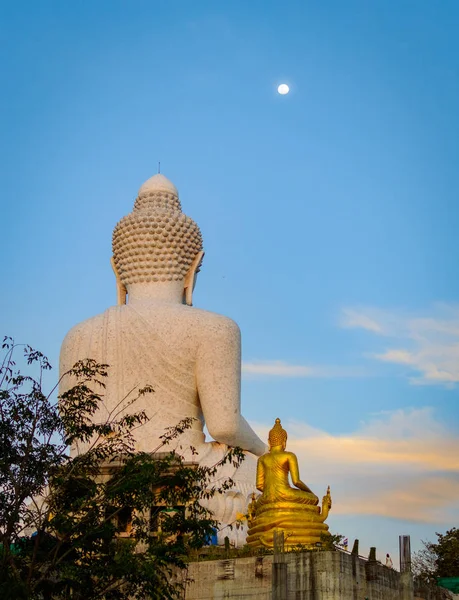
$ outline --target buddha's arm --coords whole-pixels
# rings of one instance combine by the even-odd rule
[[[293,485],[299,489],[307,492],[313,494],[309,487],[300,480],[299,475],[299,471],[297,459],[294,453],[289,453],[289,461],[288,459],[289,465],[290,473]]]
[[[257,489],[262,492],[263,492],[264,486],[264,466],[261,461],[260,458],[257,463],[256,484]]]
[[[59,387],[59,392],[62,393],[77,382],[68,376],[63,377],[74,365],[79,360],[86,358],[86,356],[77,356],[81,345],[81,324],[71,329],[67,334],[62,344],[60,352],[59,371],[59,375],[61,379]]]
[[[221,318],[210,325],[202,337],[197,354],[196,372],[198,392],[204,417],[210,434],[216,441],[232,446],[238,446],[259,456],[265,452],[265,446],[242,416],[240,410],[241,345],[239,328],[231,319]]]

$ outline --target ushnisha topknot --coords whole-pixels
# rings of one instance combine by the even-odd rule
[[[113,232],[112,244],[114,261],[121,281],[124,285],[142,282],[155,282],[176,281],[184,279],[195,257],[203,249],[202,236],[199,227],[192,219],[181,212],[181,206],[175,186],[164,175],[157,174],[143,184],[135,201],[133,211],[118,222]]]
[[[278,446],[286,443],[287,439],[287,433],[281,425],[281,422],[279,418],[276,418],[274,427],[270,430],[268,440],[271,447]]]

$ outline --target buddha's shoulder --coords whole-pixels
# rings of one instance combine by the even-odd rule
[[[131,308],[129,304],[119,307],[114,307],[109,310],[121,310],[120,316],[125,319],[134,318],[139,318],[146,319],[152,323],[166,321],[193,327],[193,325],[224,330],[230,330],[239,331],[238,325],[230,318],[220,314],[194,307],[187,306],[182,304],[174,304],[168,305],[151,303],[153,304],[139,304]]]
[[[294,453],[286,451],[269,452],[261,456],[258,460],[268,463],[273,463],[282,462],[296,456]]]
[[[182,310],[184,315],[188,317],[190,320],[194,320],[218,327],[239,331],[239,327],[235,321],[228,317],[217,313],[197,308],[183,306]]]
[[[103,312],[89,318],[77,324],[70,329],[64,339],[63,345],[71,343],[78,339],[86,337],[87,335],[91,335],[93,332],[106,326],[106,324],[114,314],[121,314],[120,309],[123,307],[115,306],[107,309]]]
[[[193,330],[204,331],[210,335],[220,336],[224,335],[237,337],[241,334],[236,322],[230,318],[220,314],[193,307],[178,305],[172,307],[156,306],[137,307],[134,309],[127,305],[120,306],[112,306],[101,313],[83,321],[76,325],[69,331],[64,340],[64,344],[73,344],[76,340],[91,336],[100,331],[118,327],[120,323],[125,327],[140,319],[149,322],[153,326],[158,323],[174,322],[177,326],[183,325],[190,334]]]
[[[222,341],[236,344],[240,343],[240,330],[235,321],[230,318],[220,314],[193,307],[182,306],[177,310],[181,317],[178,320],[186,330],[188,335],[192,336],[197,340],[206,344],[218,343]]]
[[[295,453],[287,451],[285,451],[284,454],[285,457],[290,459],[291,458],[296,459],[297,457]]]

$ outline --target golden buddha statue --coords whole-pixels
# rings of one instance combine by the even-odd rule
[[[261,493],[251,511],[247,543],[253,547],[273,547],[274,531],[284,531],[285,547],[300,545],[311,546],[320,541],[322,533],[328,534],[328,526],[324,522],[328,516],[332,504],[329,486],[322,502],[322,510],[318,505],[319,499],[299,477],[298,461],[295,454],[286,451],[287,433],[282,426],[279,418],[269,433],[269,452],[258,458],[256,486]],[[289,473],[293,484],[295,488],[289,485]]]

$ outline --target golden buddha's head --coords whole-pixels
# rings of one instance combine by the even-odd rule
[[[285,449],[287,440],[287,432],[282,428],[281,422],[278,417],[275,421],[274,427],[270,430],[268,438],[269,445],[270,449],[274,447],[281,446]]]

